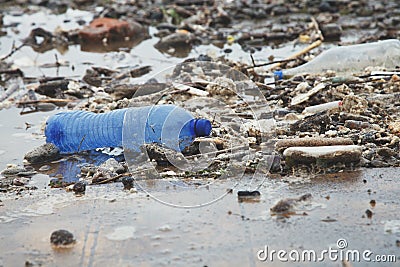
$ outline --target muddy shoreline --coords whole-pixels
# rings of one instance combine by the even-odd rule
[[[392,255],[399,261],[400,227],[396,213],[399,209],[400,125],[399,95],[400,91],[400,65],[389,68],[372,65],[352,72],[326,71],[314,74],[299,74],[280,80],[274,70],[289,69],[309,62],[330,48],[399,38],[400,5],[395,1],[218,1],[211,0],[167,1],[23,1],[0,2],[0,136],[3,141],[0,150],[0,224],[4,226],[0,232],[0,266],[77,266],[117,265],[130,266],[224,266],[228,265],[263,266],[267,263],[257,258],[258,252],[268,246],[272,249],[325,249],[345,237],[349,249],[370,250],[375,254]],[[142,155],[116,147],[60,155],[58,147],[43,147],[45,120],[60,111],[81,110],[102,114],[125,108],[153,105],[173,104],[184,108],[197,118],[208,119],[212,125],[211,135],[198,138],[180,154],[167,146],[154,144],[141,147]],[[65,228],[71,246],[60,250],[49,243],[51,232]],[[330,266],[374,266],[376,262],[338,261],[323,262]],[[63,242],[57,232],[52,241]],[[275,261],[276,266],[291,265]]]

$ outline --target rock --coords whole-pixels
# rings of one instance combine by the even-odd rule
[[[344,126],[350,129],[359,129],[357,130],[369,128],[371,127],[370,123],[361,121],[350,120],[346,120]]]
[[[354,95],[348,95],[343,98],[342,105],[343,109],[348,112],[351,113],[359,114],[364,112],[368,106],[368,101],[361,97]]]
[[[120,163],[116,160],[114,158],[110,158],[107,160],[99,166],[100,169],[104,169],[105,171],[109,171],[114,172],[118,174],[124,173],[125,171],[125,167]]]
[[[389,158],[398,154],[398,153],[391,149],[387,147],[382,147],[377,149],[377,154],[383,157],[384,158]]]
[[[35,89],[35,92],[40,94],[43,95],[48,96],[52,98],[64,98],[64,92],[68,90],[68,85],[70,81],[67,79],[62,79],[64,80],[45,81],[41,81],[39,86]]]
[[[54,160],[58,158],[59,158],[60,154],[59,155],[59,150],[54,144],[50,143],[46,143],[26,153],[24,157],[29,163],[34,164],[46,162]]]
[[[22,172],[24,172],[27,170],[24,167],[18,166],[14,164],[8,164],[6,169],[5,169],[0,173],[6,177],[14,176],[17,175]]]
[[[191,33],[181,32],[177,32],[160,39],[160,41],[153,46],[161,52],[174,56],[183,58],[188,56],[192,48],[192,45],[195,39],[193,35]]]
[[[400,135],[400,121],[397,121],[389,123],[388,128],[389,129],[391,133],[398,135]]]
[[[361,144],[374,143],[376,139],[375,131],[369,131],[371,132],[362,133],[361,136],[359,136],[361,143]]]
[[[86,187],[86,183],[82,182],[82,181],[75,183],[72,188],[72,189],[75,193],[76,194],[81,194],[85,193]]]
[[[333,23],[328,23],[330,24],[325,24],[321,26],[321,31],[325,39],[332,41],[339,41],[343,31],[341,26],[337,24]]]
[[[123,184],[125,190],[129,190],[133,188],[134,188],[134,179],[132,177],[128,176],[124,177],[121,180]]]
[[[55,231],[51,234],[50,241],[53,246],[61,248],[66,247],[68,247],[72,245],[76,242],[72,233],[66,230],[59,230]]]
[[[338,163],[359,163],[361,158],[362,150],[361,146],[351,145],[336,145],[334,146],[329,146],[307,147],[290,147],[286,149],[283,153],[285,157],[286,163],[288,166],[292,166],[302,164],[313,164],[318,163],[318,165],[326,165]]]
[[[229,97],[230,96],[236,95],[236,85],[233,81],[232,79],[224,77],[217,77],[213,82],[208,84],[206,88],[207,91],[212,95],[217,95]]]
[[[289,147],[304,147],[325,146],[350,145],[353,145],[353,141],[351,139],[347,138],[331,138],[311,137],[307,137],[303,138],[287,139],[277,141],[275,145],[276,149],[279,153],[283,151]]]
[[[317,113],[306,117],[290,125],[290,130],[293,132],[301,131],[299,132],[315,131],[319,133],[322,133],[326,131],[328,126],[331,122],[331,118],[330,117],[325,110],[321,112]]]
[[[16,186],[23,186],[28,184],[30,180],[29,178],[21,177],[16,177],[18,178],[14,178],[12,184]]]
[[[367,218],[371,219],[373,215],[373,212],[370,210],[368,208],[365,212],[367,216]]]

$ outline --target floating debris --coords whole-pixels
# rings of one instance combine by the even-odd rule
[[[312,195],[309,193],[296,198],[289,198],[283,199],[281,200],[270,209],[272,215],[279,214],[283,215],[290,214],[294,214],[299,206],[311,201]]]

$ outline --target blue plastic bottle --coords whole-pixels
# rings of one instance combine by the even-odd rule
[[[115,147],[120,146],[137,151],[139,151],[140,146],[146,143],[157,143],[162,144],[177,151],[181,151],[193,142],[194,138],[202,136],[208,136],[211,131],[211,122],[205,119],[196,119],[187,111],[179,107],[172,105],[155,105],[136,108],[121,109],[102,114],[96,114],[91,112],[81,111],[61,112],[54,115],[47,120],[45,129],[46,141],[54,144],[59,148],[61,153],[70,153],[104,147]]]

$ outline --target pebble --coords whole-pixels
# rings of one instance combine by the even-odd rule
[[[336,40],[340,40],[341,36],[343,31],[341,26],[335,23],[331,23],[327,24],[323,24],[321,27],[321,31],[325,39],[332,41]]]
[[[15,178],[14,177],[12,184],[16,186],[23,186],[28,184],[30,180],[29,178],[19,177]]]
[[[125,176],[127,177],[123,177],[121,180],[125,190],[129,190],[133,188],[134,188],[134,179],[131,177],[130,176]]]
[[[389,123],[388,128],[390,131],[392,133],[400,136],[400,121],[397,121]]]
[[[14,176],[17,175],[22,172],[26,172],[27,171],[24,167],[18,166],[14,164],[8,164],[6,169],[5,169],[0,173],[6,177]]]
[[[60,248],[67,247],[74,244],[76,241],[72,233],[66,230],[62,230],[64,229],[55,231],[51,234],[50,241],[52,245]]]
[[[40,171],[47,171],[51,169],[51,166],[49,165],[44,165],[40,167],[39,170]]]
[[[86,187],[86,183],[85,183],[81,181],[80,181],[76,183],[75,183],[72,188],[72,189],[75,193],[76,194],[81,194],[85,193]]]
[[[343,98],[342,105],[343,109],[348,112],[351,113],[359,114],[364,112],[368,106],[368,101],[361,97],[354,95],[348,95]]]
[[[51,161],[56,159],[60,156],[59,151],[59,150],[54,144],[50,143],[46,143],[30,151],[25,154],[24,159],[28,161],[29,163],[34,164]]]
[[[219,95],[227,97],[231,96],[236,95],[236,84],[232,81],[234,80],[224,77],[217,77],[213,82],[208,84],[206,88],[207,91],[212,95]]]

